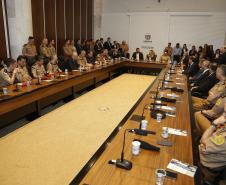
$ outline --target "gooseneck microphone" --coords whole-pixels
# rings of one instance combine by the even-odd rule
[[[123,144],[121,153],[121,157],[120,159],[112,160],[111,160],[107,163],[111,164],[115,164],[117,166],[115,167],[121,168],[127,170],[131,170],[132,168],[132,162],[128,160],[125,159],[124,156],[125,141],[126,137],[126,132],[135,133],[137,135],[147,136],[149,134],[156,134],[156,132],[152,131],[136,129],[125,129],[124,131]]]
[[[124,134],[123,141],[123,145],[121,153],[121,158],[116,160],[111,160],[107,163],[111,164],[115,164],[117,166],[115,167],[121,168],[127,170],[131,170],[132,168],[132,162],[128,160],[124,159],[124,152],[125,144],[126,132],[131,130],[129,129],[125,129]]]
[[[157,103],[156,102],[158,98],[159,90],[160,80],[157,87],[157,89],[154,100],[154,104],[151,110],[151,116],[153,119],[157,119],[157,115],[160,114],[162,115],[162,119],[163,119],[167,116],[166,115],[165,111],[163,111],[159,109],[157,109]],[[163,83],[164,83],[162,80],[162,85],[163,87]]]

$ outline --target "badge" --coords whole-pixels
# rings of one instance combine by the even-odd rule
[[[215,144],[219,146],[219,145],[223,145],[225,141],[225,139],[222,135],[218,135],[216,136],[211,138],[211,141]]]
[[[216,104],[218,107],[221,103],[221,99],[219,99],[216,101]]]

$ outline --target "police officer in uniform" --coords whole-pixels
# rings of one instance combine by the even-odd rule
[[[214,120],[210,127],[206,130],[202,137],[200,141],[199,149],[201,166],[201,171],[204,176],[204,182],[207,184],[216,184],[215,180],[218,175],[226,168],[226,103],[224,107],[224,112],[218,119]]]
[[[35,58],[37,55],[37,51],[36,47],[34,43],[34,37],[30,36],[28,39],[28,43],[23,46],[22,54],[27,57],[28,61],[28,65],[31,66],[35,63]]]
[[[19,57],[18,55],[17,62],[18,68],[17,79],[21,82],[31,81],[32,79],[30,75],[29,74],[28,70],[26,66],[26,57],[21,55]]]
[[[62,72],[58,65],[58,59],[57,55],[54,55],[50,61],[47,66],[47,73],[50,74],[56,74],[60,72]]]
[[[19,73],[19,69],[17,67],[17,63],[14,59],[10,58],[9,58],[4,61],[5,66],[2,70],[1,68],[0,75],[0,86],[2,87],[14,84],[14,83],[18,82],[17,77],[16,79],[17,75],[18,71]]]
[[[51,55],[48,45],[48,40],[49,39],[45,38],[42,40],[42,44],[41,44],[39,49],[40,55],[44,57],[44,64],[47,65],[50,60],[51,56]]]
[[[207,110],[203,110],[195,113],[195,119],[196,127],[198,134],[202,135],[209,127],[211,123],[211,121],[217,118],[222,114],[224,110],[224,106],[226,103],[226,91],[216,102],[212,109]]]
[[[36,58],[36,62],[32,67],[32,74],[34,78],[41,78],[45,76],[46,75],[46,71],[43,64],[44,62],[44,60],[42,56],[37,56]]]

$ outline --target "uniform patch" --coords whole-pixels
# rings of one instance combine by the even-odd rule
[[[219,146],[219,145],[223,145],[225,141],[225,139],[222,135],[218,135],[216,136],[211,138],[211,141],[215,144]]]

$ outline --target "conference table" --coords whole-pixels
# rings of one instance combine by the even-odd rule
[[[9,92],[6,96],[0,93],[0,129],[19,119],[31,114],[35,113],[35,118],[41,116],[41,110],[51,104],[59,100],[69,97],[69,99],[74,99],[74,94],[79,91],[88,87],[92,87],[94,88],[101,82],[105,80],[109,80],[131,69],[135,69],[137,68],[145,70],[149,70],[159,72],[167,65],[160,63],[155,63],[123,61],[117,61],[104,66],[99,66],[86,71],[81,72],[77,71],[72,72],[68,75],[57,78],[49,82],[43,81],[41,85],[37,85],[37,81],[33,79],[32,85],[23,87],[20,91],[17,91],[15,84],[7,87]]]
[[[3,118],[7,124],[16,118],[11,118],[15,113],[19,113],[23,116],[33,112],[40,114],[41,109],[55,101],[69,96],[73,99],[73,94],[78,91],[88,86],[96,86],[101,80],[111,80],[115,75],[123,81],[123,74],[133,69],[138,69],[142,74],[144,70],[159,72],[159,76],[152,78],[140,77],[138,83],[144,82],[146,85],[139,87],[144,89],[130,100],[134,102],[131,107],[114,127],[113,131],[110,132],[105,140],[101,142],[100,148],[96,148],[94,153],[82,168],[74,176],[71,180],[70,184],[90,185],[128,185],[126,184],[135,185],[141,184],[143,185],[156,184],[155,170],[161,168],[165,170],[171,159],[177,159],[186,163],[194,164],[193,151],[192,133],[193,127],[190,102],[191,98],[187,86],[187,77],[181,74],[172,74],[172,82],[168,83],[173,86],[178,86],[184,90],[183,94],[179,92],[174,93],[178,95],[176,103],[167,103],[168,106],[176,107],[176,115],[172,117],[168,116],[159,123],[150,116],[150,111],[143,108],[147,105],[154,102],[153,98],[163,77],[168,69],[165,64],[140,62],[122,61],[106,66],[100,68],[92,69],[86,72],[73,72],[68,76],[60,78],[53,82],[44,82],[40,85],[33,84],[31,87],[25,87],[19,92],[14,91],[15,87],[10,85],[10,96],[0,100],[0,114],[1,126],[6,125],[2,122]],[[135,116],[141,116],[142,112],[148,122],[148,130],[155,131],[156,135],[140,136],[131,133],[127,133],[125,143],[125,158],[133,163],[133,168],[129,171],[118,168],[114,165],[108,164],[109,160],[120,158],[123,141],[123,136],[126,129],[140,128],[140,120],[131,119]],[[174,145],[170,147],[157,145],[157,141],[164,139],[161,137],[162,127],[168,127],[186,130],[188,134],[186,137],[182,136],[170,135],[169,139]],[[134,139],[140,139],[160,148],[160,152],[154,151],[150,151],[141,149],[141,153],[137,156],[132,155],[131,150],[131,144]],[[194,178],[178,173],[177,180],[165,179],[165,185],[176,184],[190,185],[195,184]],[[163,93],[166,96],[171,93],[171,90],[164,90]],[[129,81],[124,81],[128,83],[133,80],[134,76],[129,76]],[[135,85],[131,83],[131,88]],[[105,111],[106,107],[101,107]]]

